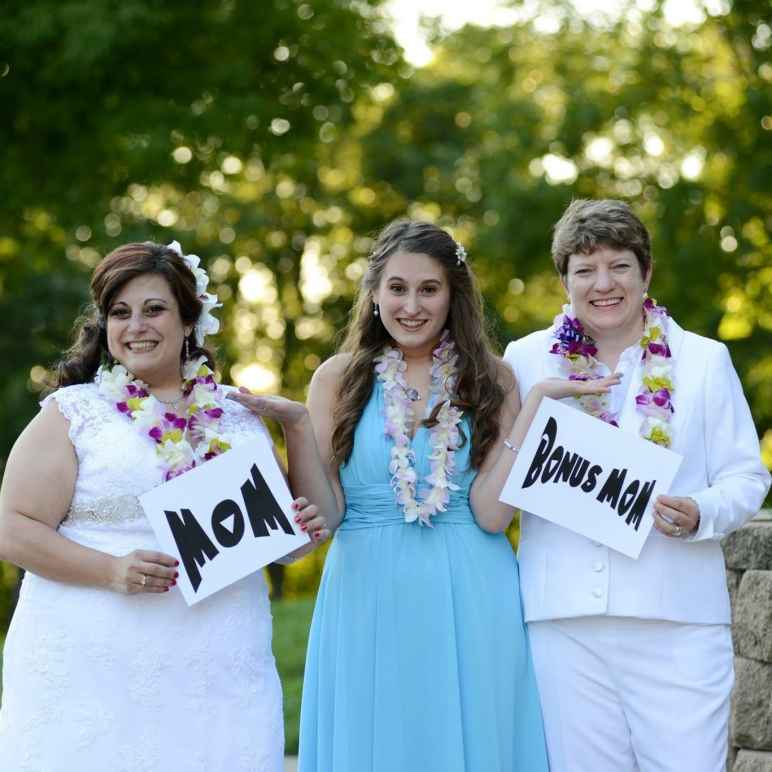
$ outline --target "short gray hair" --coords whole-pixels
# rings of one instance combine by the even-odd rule
[[[570,204],[554,227],[551,251],[554,264],[562,277],[567,274],[569,258],[573,254],[590,254],[602,246],[622,250],[627,249],[634,253],[638,261],[642,276],[646,275],[652,263],[650,237],[646,228],[625,202],[611,199],[576,199]]]

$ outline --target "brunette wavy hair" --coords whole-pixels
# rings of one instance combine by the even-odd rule
[[[195,277],[182,258],[169,247],[151,242],[125,244],[117,248],[102,259],[95,269],[90,284],[92,301],[75,324],[73,345],[64,353],[56,368],[54,388],[88,382],[93,379],[100,364],[110,361],[106,333],[107,317],[116,295],[131,279],[148,274],[156,274],[165,278],[177,302],[183,326],[194,326],[202,310],[202,303],[197,294]],[[209,365],[214,369],[215,363],[213,354],[207,349],[197,345],[194,331],[186,338],[190,357],[206,356]],[[183,362],[185,346],[179,354]]]
[[[381,321],[374,313],[373,294],[379,285],[389,258],[397,252],[425,254],[437,261],[444,269],[450,284],[450,306],[446,324],[457,351],[458,383],[455,404],[471,416],[472,425],[470,461],[473,468],[479,468],[498,436],[498,416],[507,392],[501,382],[504,371],[493,352],[484,314],[482,297],[473,273],[466,262],[459,262],[456,252],[459,246],[447,232],[431,223],[401,219],[391,223],[380,233],[372,252],[351,314],[350,325],[339,351],[351,355],[343,373],[333,420],[332,449],[333,461],[338,464],[345,463],[351,455],[355,429],[370,396],[374,381],[374,360],[386,346],[395,344]],[[436,423],[438,404],[422,425],[433,427]]]

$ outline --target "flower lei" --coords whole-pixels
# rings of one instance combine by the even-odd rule
[[[666,333],[667,310],[647,296],[643,302],[644,331],[639,343],[642,350],[643,373],[641,389],[636,397],[637,410],[644,416],[640,431],[643,438],[668,448],[672,442],[671,418],[674,412],[672,397],[674,389],[672,366],[672,354],[667,342]],[[602,377],[597,372],[597,348],[593,339],[585,333],[581,322],[570,314],[570,306],[564,306],[563,313],[555,319],[555,341],[549,353],[560,356],[571,380],[594,380]],[[609,410],[607,394],[579,396],[578,401],[584,411],[614,426],[618,426],[618,416]]]
[[[418,477],[415,467],[415,455],[410,444],[407,428],[414,418],[414,414],[404,374],[406,367],[401,351],[387,346],[382,355],[375,358],[375,371],[384,388],[385,418],[385,434],[393,440],[389,466],[391,482],[398,504],[402,507],[405,522],[419,521],[421,525],[431,526],[430,518],[437,512],[446,511],[451,491],[460,489],[451,480],[455,470],[455,451],[460,443],[459,425],[463,412],[451,404],[457,378],[455,347],[446,329],[432,355],[431,393],[437,393],[437,400],[443,403],[437,414],[437,422],[430,431],[430,472],[424,480],[431,487],[422,502],[417,502],[416,495]]]
[[[215,381],[213,372],[206,364],[204,356],[185,363],[183,370],[182,400],[185,406],[181,414],[170,409],[151,394],[147,385],[135,377],[120,363],[111,368],[99,367],[96,378],[99,391],[114,403],[117,410],[133,421],[138,430],[154,440],[157,454],[166,468],[164,479],[169,480],[230,449],[230,444],[219,431],[219,423],[224,411],[221,406],[223,397],[222,390]]]

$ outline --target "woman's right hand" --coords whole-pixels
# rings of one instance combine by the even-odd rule
[[[602,378],[590,380],[572,380],[561,378],[549,378],[539,382],[533,387],[544,397],[555,399],[561,399],[571,397],[579,397],[588,395],[605,394],[614,386],[618,385],[621,381],[622,373],[614,373]]]
[[[309,418],[308,410],[304,404],[278,396],[253,394],[246,389],[240,387],[239,391],[231,391],[226,397],[239,403],[261,418],[265,417],[278,421],[286,430],[298,425]]]
[[[179,575],[176,569],[179,563],[176,559],[164,553],[146,550],[136,550],[126,555],[113,557],[112,574],[109,584],[110,589],[124,594],[149,593],[160,593],[167,592],[172,586],[176,585],[176,579]]]

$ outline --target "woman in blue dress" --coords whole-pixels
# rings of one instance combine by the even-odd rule
[[[511,371],[493,355],[485,330],[482,300],[463,248],[447,232],[431,224],[402,220],[387,226],[375,244],[341,352],[324,363],[313,376],[307,408],[280,398],[235,397],[255,411],[281,420],[286,436],[292,487],[319,504],[321,515],[336,533],[326,561],[311,628],[305,673],[300,733],[300,772],[546,772],[547,764],[540,706],[522,617],[516,559],[504,533],[514,511],[497,500],[517,452],[512,440],[524,433],[515,420],[520,406]]]

